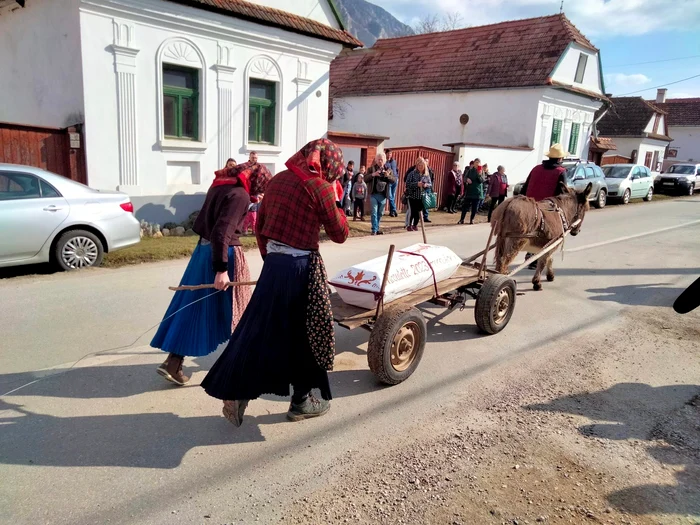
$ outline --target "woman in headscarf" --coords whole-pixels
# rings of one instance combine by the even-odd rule
[[[251,293],[248,286],[226,288],[229,281],[250,281],[250,274],[239,238],[239,226],[245,216],[251,201],[251,192],[262,193],[272,174],[264,165],[247,163],[217,171],[193,228],[200,238],[181,280],[180,285],[197,285],[215,283],[223,293],[204,290],[176,292],[150,345],[169,353],[164,363],[157,368],[157,372],[167,380],[179,386],[186,384],[190,378],[183,373],[184,356],[199,357],[211,353],[222,343],[228,340],[247,306]]]
[[[345,214],[336,205],[335,183],[344,173],[343,155],[339,147],[327,139],[319,139],[311,142],[286,162],[287,170],[276,175],[267,187],[259,212],[256,234],[264,265],[249,305],[225,350],[202,382],[202,386],[209,395],[224,401],[223,414],[233,425],[240,426],[249,401],[266,393],[288,397],[292,385],[293,393],[287,417],[293,422],[325,414],[330,408],[331,393],[327,371],[332,369],[335,351],[334,329],[325,269],[319,253],[319,235],[321,226],[333,242],[343,243],[349,234]],[[313,388],[320,389],[322,399],[318,399],[311,394]]]

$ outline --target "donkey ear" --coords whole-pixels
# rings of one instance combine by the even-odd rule
[[[560,180],[559,182],[560,188],[562,194],[572,193],[570,189],[565,182],[564,182]]]
[[[587,201],[589,198],[593,188],[592,183],[589,183],[586,187],[583,193],[584,196]]]

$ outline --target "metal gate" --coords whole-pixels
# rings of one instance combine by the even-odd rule
[[[82,183],[87,184],[85,156],[82,144],[82,135],[77,127],[58,129],[34,127],[15,124],[0,123],[0,162],[32,166],[44,169]]]
[[[405,187],[405,183],[404,179],[408,169],[415,165],[415,161],[419,157],[427,159],[430,167],[433,171],[435,176],[433,191],[437,192],[437,198],[438,206],[442,206],[446,199],[445,188],[447,182],[446,175],[452,168],[452,164],[454,160],[454,153],[427,147],[418,146],[416,147],[404,147],[390,148],[392,151],[397,162],[399,182],[396,193],[397,207],[401,202],[401,198],[404,192]],[[405,210],[405,206],[400,207]]]

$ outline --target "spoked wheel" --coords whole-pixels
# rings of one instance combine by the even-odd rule
[[[475,309],[475,318],[478,328],[488,334],[496,334],[505,328],[510,320],[514,311],[516,295],[516,284],[514,280],[504,275],[492,275],[485,281],[477,297]]]
[[[368,361],[369,367],[379,380],[387,384],[395,385],[407,379],[416,369],[423,355],[427,332],[427,326],[423,315],[414,307],[407,305],[389,306],[379,317],[376,322],[370,336],[368,351]]]
[[[597,198],[595,202],[595,206],[597,209],[601,209],[605,207],[607,203],[607,194],[606,190],[602,189],[601,189]]]
[[[644,198],[644,201],[648,201],[646,202],[652,201],[653,197],[653,189],[654,188],[650,187],[647,194]]]
[[[625,205],[629,203],[631,196],[631,191],[628,189],[626,189],[623,195],[622,202]]]

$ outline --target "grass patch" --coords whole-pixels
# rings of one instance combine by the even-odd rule
[[[143,238],[139,244],[120,250],[105,255],[102,266],[106,268],[114,268],[143,263],[178,259],[190,257],[196,246],[199,239],[198,235],[189,237],[165,237],[156,239],[152,238]],[[257,246],[254,236],[242,237],[242,245],[247,249]]]

